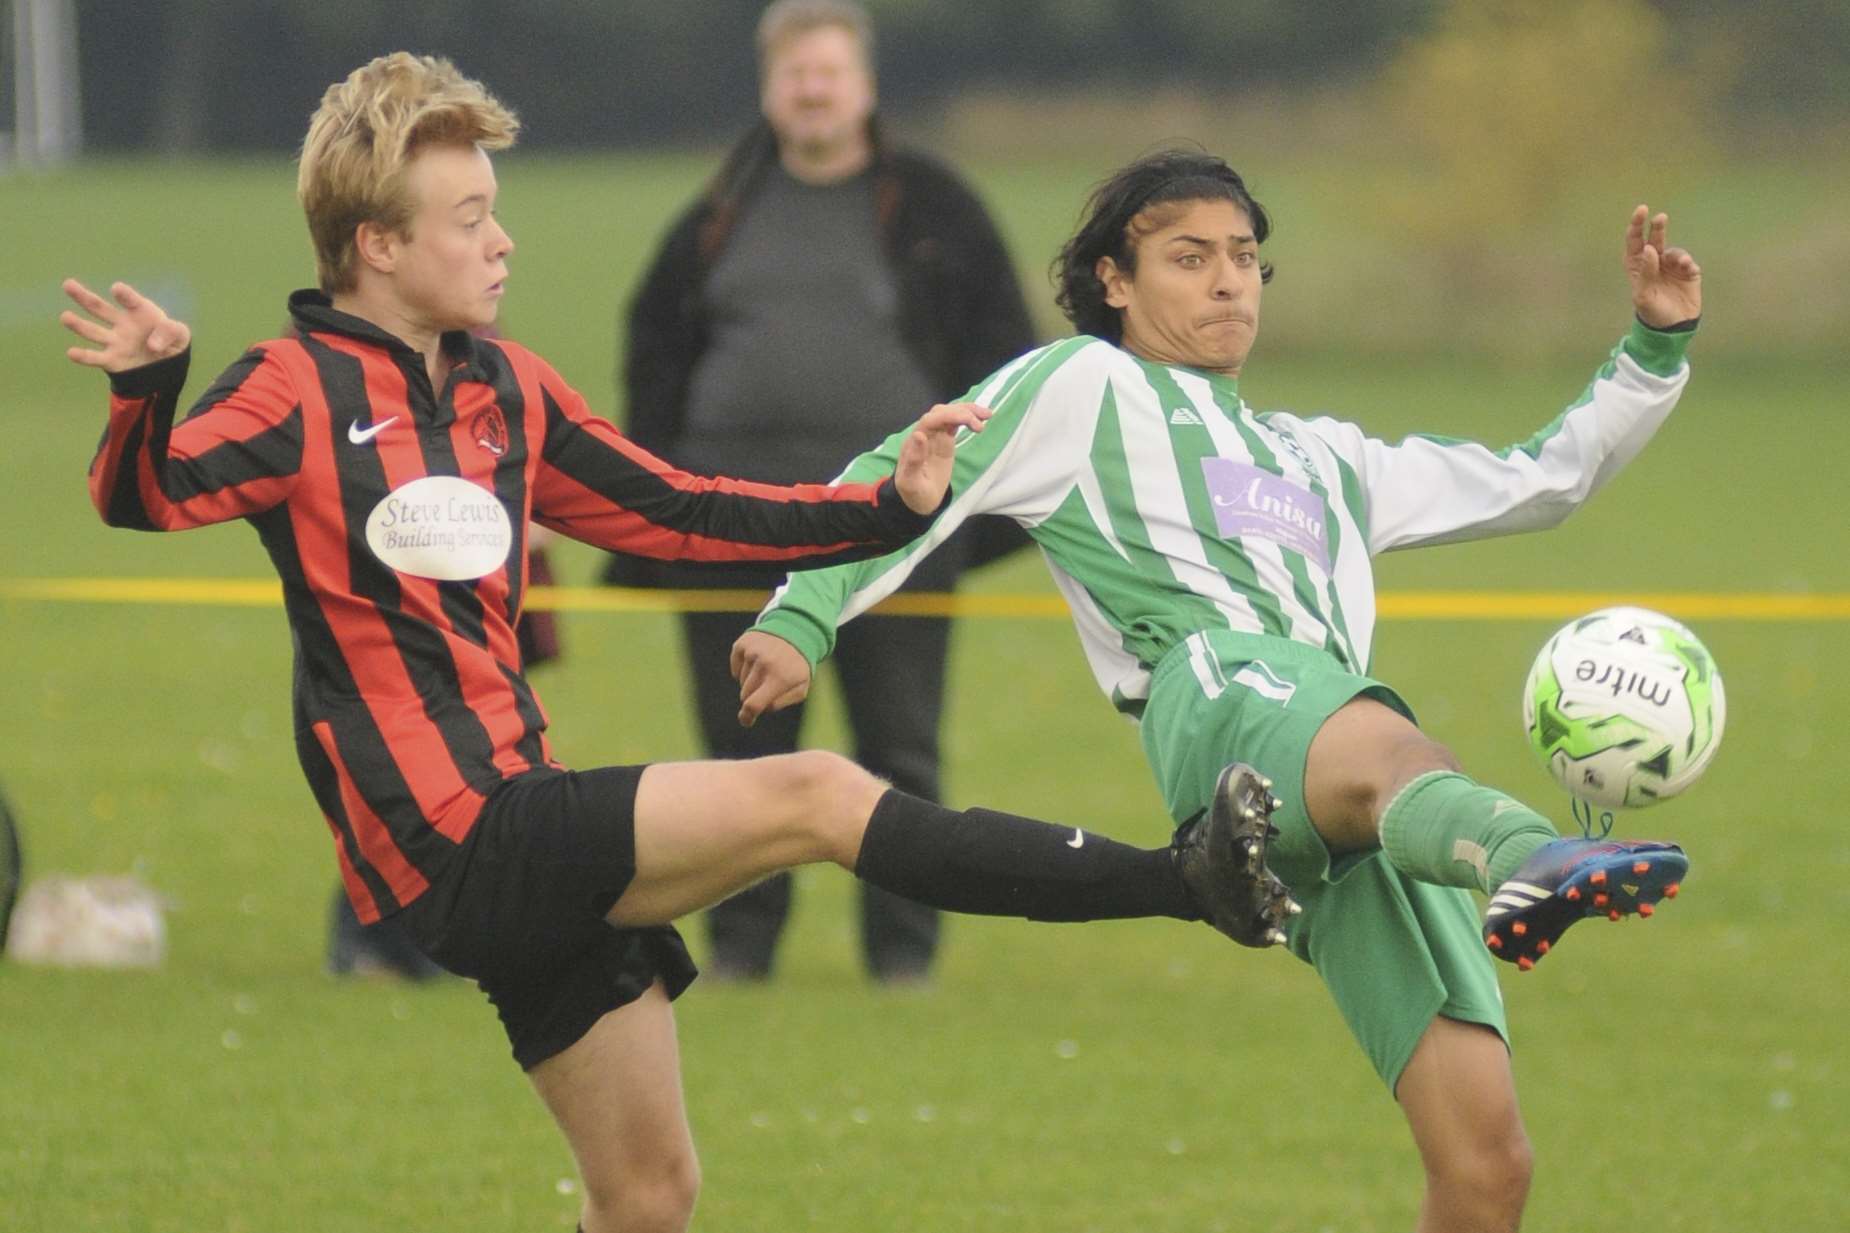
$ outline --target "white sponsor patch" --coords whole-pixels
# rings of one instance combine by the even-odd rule
[[[404,484],[379,502],[368,517],[365,530],[368,545],[377,558],[396,571],[437,580],[472,580],[488,575],[505,564],[513,540],[507,512],[493,492],[458,477],[429,476]]]
[[[1253,465],[1219,457],[1206,457],[1200,461],[1219,532],[1229,539],[1253,535],[1304,555],[1327,575],[1330,568],[1327,503],[1316,492],[1295,479]]]

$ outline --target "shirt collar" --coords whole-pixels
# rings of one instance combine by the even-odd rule
[[[1237,377],[1177,363],[1162,363],[1139,356],[1125,348],[1120,343],[1119,348],[1147,370],[1153,370],[1187,374],[1204,380],[1217,392],[1233,399],[1237,404],[1239,400]]]
[[[401,338],[362,318],[335,309],[327,295],[318,289],[297,290],[289,296],[288,307],[292,323],[300,333],[318,332],[333,333],[382,348],[395,354],[418,357],[419,353]],[[456,361],[459,370],[472,370],[463,375],[476,376],[477,352],[475,337],[467,330],[445,331],[440,337],[440,344],[445,354]]]

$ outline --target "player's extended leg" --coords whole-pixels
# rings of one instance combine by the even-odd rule
[[[634,806],[634,877],[608,915],[613,923],[629,926],[665,923],[716,901],[774,870],[828,859],[898,894],[945,910],[1053,921],[1073,921],[1158,916],[1207,921],[1237,937],[1257,885],[1233,830],[1240,823],[1263,827],[1271,805],[1254,772],[1227,777],[1228,790],[1245,808],[1216,809],[1178,845],[1142,850],[1093,833],[985,809],[954,810],[898,792],[838,754],[807,752],[750,761],[654,764],[642,771]],[[1290,903],[1281,895],[1268,906],[1282,913]]]
[[[1398,793],[1421,776],[1434,772],[1461,773],[1460,763],[1446,746],[1430,738],[1401,712],[1371,697],[1357,697],[1335,711],[1317,732],[1306,758],[1305,804],[1316,829],[1334,855],[1385,846],[1381,823]],[[1538,836],[1537,846],[1555,836],[1553,828],[1528,809],[1513,804],[1505,813],[1520,811]]]
[[[1334,854],[1380,846],[1392,866],[1421,881],[1493,893],[1493,910],[1508,928],[1486,930],[1486,943],[1501,957],[1529,968],[1573,921],[1592,914],[1650,914],[1652,904],[1673,893],[1688,863],[1673,845],[1633,841],[1562,840],[1548,820],[1502,792],[1478,784],[1463,775],[1449,750],[1427,737],[1401,713],[1370,697],[1350,701],[1327,720],[1312,742],[1306,764],[1305,803],[1315,828]],[[1625,894],[1595,895],[1596,886],[1579,893],[1588,879],[1617,882],[1625,871],[1642,863],[1651,875]],[[1552,843],[1547,860],[1537,855]]]
[[[866,822],[887,786],[838,755],[809,751],[754,759],[652,764],[643,772],[634,802],[636,875],[609,915],[619,925],[664,924],[717,902],[777,871],[825,860],[853,869]]]
[[[670,1002],[658,982],[638,999],[600,1017],[585,1037],[529,1070],[530,1079],[565,1134],[578,1165],[585,1191],[581,1222],[584,1233],[678,1233],[689,1226],[699,1185],[699,1169],[685,1113],[674,1021]]]
[[[1432,1021],[1402,1072],[1395,1093],[1409,1123],[1426,1171],[1426,1190],[1418,1226],[1419,1233],[1505,1233],[1518,1228],[1531,1177],[1531,1149],[1520,1119],[1507,1047],[1497,1033],[1485,1027],[1440,1016]]]

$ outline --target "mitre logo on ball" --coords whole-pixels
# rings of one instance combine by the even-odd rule
[[[1573,795],[1603,808],[1641,807],[1678,794],[1700,777],[1716,753],[1725,720],[1725,690],[1712,656],[1691,631],[1669,617],[1643,608],[1604,609],[1570,623],[1548,639],[1529,673],[1523,696],[1524,724],[1531,747],[1556,780]]]

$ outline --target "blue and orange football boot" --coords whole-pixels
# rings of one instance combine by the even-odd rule
[[[1482,932],[1487,946],[1495,955],[1527,971],[1550,950],[1570,925],[1587,916],[1606,916],[1615,921],[1630,913],[1649,918],[1659,900],[1676,897],[1690,864],[1682,848],[1670,843],[1565,837],[1547,844],[1531,855],[1511,878],[1501,884],[1491,896]]]

